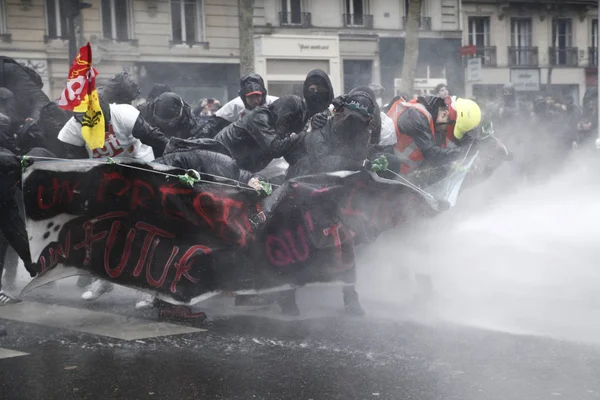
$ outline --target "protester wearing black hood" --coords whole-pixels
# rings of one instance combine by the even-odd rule
[[[212,116],[205,125],[201,126],[201,131],[197,137],[214,138],[221,130],[242,117],[248,112],[261,105],[268,105],[274,102],[278,98],[273,96],[268,96],[264,81],[260,75],[252,73],[241,78],[239,96],[227,103]]]
[[[290,95],[281,98],[269,105],[258,106],[243,118],[229,125],[216,135],[215,139],[224,145],[229,151],[241,169],[257,172],[265,168],[273,159],[282,157],[294,143],[298,137],[290,134],[301,131],[306,121],[305,117],[306,111],[303,101],[297,96]]]
[[[301,134],[298,142],[291,151],[286,154],[286,159],[290,165],[286,178],[289,179],[305,175],[347,170],[351,171],[360,170],[369,154],[371,134],[371,124],[376,114],[376,101],[371,91],[367,92],[357,89],[347,95],[339,97],[333,100],[334,110],[334,116],[328,119],[324,126],[309,133],[305,131]],[[354,285],[343,287],[343,299],[346,313],[359,316],[365,314],[361,306]],[[287,315],[298,315],[299,311],[295,297],[295,290],[281,292],[276,298],[282,312]]]
[[[191,107],[177,93],[167,92],[162,94],[155,99],[149,108],[152,112],[151,116],[146,120],[153,126],[158,127],[167,137],[175,137],[185,139],[198,136],[200,128],[192,114]]]
[[[327,119],[330,115],[329,106],[333,100],[334,96],[334,91],[329,76],[323,70],[315,69],[308,73],[303,85],[303,94],[306,105],[308,122],[306,129],[308,131],[322,127],[326,123]]]
[[[371,124],[376,112],[375,99],[367,92],[356,90],[350,95],[341,96],[333,100],[334,110],[334,116],[328,120],[324,126],[310,133],[303,132],[292,150],[285,154],[286,161],[290,164],[287,174],[287,179],[299,176],[332,171],[360,169],[369,152],[369,144],[371,137]]]

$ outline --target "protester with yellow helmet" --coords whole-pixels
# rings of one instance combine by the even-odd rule
[[[478,105],[471,100],[451,97],[444,98],[430,95],[425,95],[409,101],[400,98],[393,103],[388,112],[388,116],[395,122],[397,141],[395,152],[400,161],[400,174],[407,174],[417,169],[425,162],[433,167],[449,164],[464,155],[464,149],[460,147],[467,141],[464,137],[465,133],[477,127],[481,121],[481,111]]]

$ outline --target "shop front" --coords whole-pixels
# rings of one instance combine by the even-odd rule
[[[216,98],[223,104],[238,96],[240,75],[239,64],[203,63],[176,63],[150,62],[137,64],[137,74],[142,96],[146,95],[155,83],[169,84],[173,91],[181,95],[185,101],[192,105],[205,98]]]
[[[341,70],[339,37],[333,36],[259,35],[255,39],[255,71],[262,76],[271,95],[278,96],[289,94],[294,94],[302,96],[302,85],[308,73],[314,69],[323,69],[330,77],[335,93],[341,93]]]

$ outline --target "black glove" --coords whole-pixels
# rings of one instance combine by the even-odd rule
[[[328,117],[325,113],[319,113],[312,116],[311,121],[311,126],[313,130],[316,130],[322,128],[327,123]]]

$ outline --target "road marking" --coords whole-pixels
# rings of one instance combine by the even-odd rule
[[[0,359],[10,358],[28,355],[30,354],[26,353],[25,353],[8,349],[2,348],[0,348]]]
[[[135,340],[197,332],[203,332],[207,330],[169,323],[157,322],[114,314],[58,305],[24,301],[24,302],[8,306],[0,307],[0,318],[17,321],[67,329],[75,331],[125,340]]]

